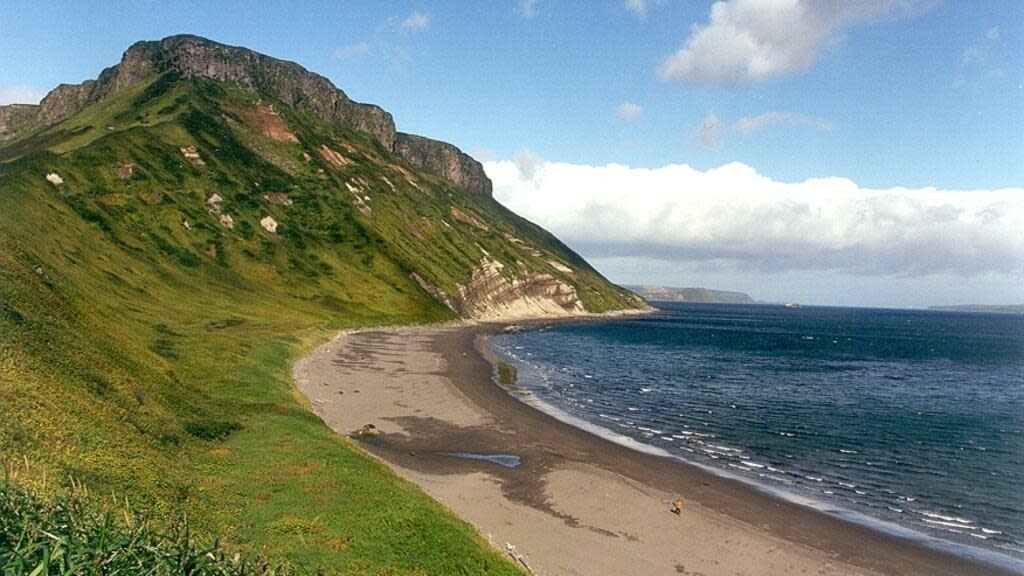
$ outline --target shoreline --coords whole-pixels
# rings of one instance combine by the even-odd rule
[[[296,386],[311,399],[313,410],[338,433],[354,436],[358,444],[472,523],[500,549],[510,544],[538,574],[615,574],[619,573],[766,574],[1014,574],[1012,570],[940,550],[782,499],[740,480],[728,478],[681,460],[639,451],[569,424],[518,399],[492,379],[494,368],[485,341],[511,324],[551,324],[548,320],[382,330],[343,334],[295,365]],[[517,467],[506,467],[478,455],[505,455],[519,458]],[[678,516],[669,512],[674,498],[683,498],[683,512]]]

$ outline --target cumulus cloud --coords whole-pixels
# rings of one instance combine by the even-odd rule
[[[400,23],[400,27],[406,30],[415,31],[423,31],[429,29],[431,21],[430,14],[419,12],[417,11],[412,13]]]
[[[21,104],[37,104],[47,93],[46,91],[24,86],[0,86],[0,105],[12,104],[16,103]]]
[[[619,104],[616,108],[616,115],[620,120],[627,121],[632,121],[640,118],[643,113],[643,107],[633,102],[626,101]]]
[[[518,0],[516,12],[519,17],[523,19],[530,19],[534,17],[536,13],[536,8],[537,0]]]
[[[731,125],[725,125],[715,114],[710,114],[704,118],[695,131],[695,139],[698,146],[706,148],[714,148],[720,145],[724,137],[730,133],[735,133],[745,136],[750,136],[778,126],[809,126],[824,132],[830,132],[835,128],[826,118],[790,112],[778,111],[771,111],[754,116],[744,116]]]
[[[712,5],[709,24],[694,28],[682,47],[662,62],[658,72],[663,78],[680,80],[695,84],[729,88],[763,80],[797,74],[808,69],[826,48],[842,41],[844,31],[853,26],[909,13],[919,0],[860,0],[856,2],[833,0],[721,0]]]
[[[370,52],[370,47],[368,43],[363,42],[338,48],[332,53],[332,58],[336,60],[346,60],[368,55]]]
[[[595,258],[649,258],[688,264],[705,262],[758,272],[834,270],[841,273],[916,276],[932,275],[1021,274],[1024,270],[1024,188],[960,191],[920,188],[867,189],[845,178],[818,178],[794,183],[775,181],[738,162],[701,172],[687,165],[670,165],[654,169],[640,169],[614,164],[595,166],[545,162],[532,153],[524,153],[514,161],[487,162],[484,167],[494,183],[495,197],[509,208],[547,228],[587,256]]]

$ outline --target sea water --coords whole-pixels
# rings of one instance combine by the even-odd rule
[[[1024,567],[1024,316],[926,311],[746,305],[660,304],[661,312],[647,317],[549,326],[494,337],[490,349],[518,368],[517,388],[536,400],[596,430],[627,439],[835,512],[906,530],[965,553],[999,558],[1018,568]]]

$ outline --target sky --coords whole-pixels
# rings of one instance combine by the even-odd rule
[[[613,281],[742,290],[763,301],[905,307],[963,303],[1024,303],[1024,5],[1018,0],[858,0],[585,0],[394,1],[253,3],[247,2],[5,2],[0,24],[0,103],[36,101],[57,84],[93,78],[135,41],[189,32],[293,61],[328,77],[355,100],[378,104],[393,114],[399,129],[452,142],[484,162],[499,201],[558,235]]]

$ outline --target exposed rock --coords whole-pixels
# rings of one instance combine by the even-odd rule
[[[234,229],[234,221],[232,216],[228,214],[222,214],[219,218],[220,224],[230,229]]]
[[[247,91],[264,93],[289,106],[370,134],[387,150],[392,151],[415,167],[433,172],[473,192],[491,194],[491,184],[479,163],[450,144],[396,132],[392,116],[378,106],[355,102],[323,76],[310,72],[296,63],[280,60],[243,48],[224,45],[197,36],[179,35],[160,40],[135,43],[125,52],[120,63],[101,72],[98,78],[75,85],[62,84],[48,94],[39,105],[37,120],[44,125],[59,122],[79,112],[88,106],[156,74],[171,74],[185,78],[200,77],[229,83]],[[282,131],[270,130],[273,134],[287,138]]]
[[[293,202],[287,193],[268,193],[263,195],[263,198],[270,203],[273,204],[285,206],[291,206]]]
[[[114,170],[117,177],[122,180],[127,180],[133,175],[134,167],[133,163],[125,163],[114,167]]]
[[[214,214],[220,214],[221,210],[221,203],[223,202],[223,198],[218,194],[215,193],[208,197],[206,201],[208,211]]]
[[[321,155],[327,162],[336,167],[342,167],[353,162],[338,152],[325,145],[321,145],[319,149],[318,149]]]
[[[196,166],[204,166],[205,164],[195,146],[188,146],[186,147],[181,147],[180,150],[183,156],[187,161]]]
[[[260,225],[266,230],[271,233],[275,233],[278,226],[278,224],[275,219],[270,216],[267,216],[260,220]]]
[[[47,181],[57,186],[62,185],[64,181],[62,177],[55,173],[50,173],[45,176]]]
[[[574,287],[548,274],[528,271],[510,280],[502,274],[504,265],[486,255],[465,285],[457,285],[457,294],[450,295],[439,288],[428,283],[416,273],[411,276],[425,291],[463,317],[475,319],[506,319],[510,318],[566,316],[585,313],[585,308],[579,299]]]
[[[485,173],[480,163],[451,144],[409,134],[397,133],[395,138],[394,152],[415,167],[435,173],[472,192],[490,196],[492,192],[492,183]]]
[[[573,270],[567,266],[556,260],[548,260],[547,262],[555,269],[566,274],[574,274]]]
[[[451,206],[450,211],[453,218],[462,222],[469,224],[478,229],[485,231],[489,231],[489,226],[480,219],[476,214],[471,211],[466,212],[455,206]]]
[[[39,106],[28,104],[12,104],[0,106],[0,141],[10,138],[23,129],[32,126],[37,121],[39,112]]]

